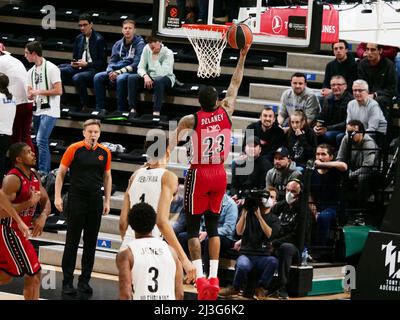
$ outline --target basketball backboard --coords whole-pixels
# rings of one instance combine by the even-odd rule
[[[230,24],[235,21],[247,23],[253,32],[253,48],[284,51],[302,51],[307,52],[319,50],[320,46],[322,18],[322,6],[319,2],[312,0],[307,0],[306,4],[299,7],[280,6],[278,7],[266,6],[265,1],[259,0],[237,1],[227,1],[230,7],[222,8],[217,7],[219,3],[225,2],[210,0],[206,1],[188,0],[155,0],[154,5],[154,17],[159,18],[153,25],[155,29],[154,33],[164,39],[185,40],[186,36],[181,24],[188,23],[219,24]],[[209,4],[203,8],[198,5],[202,3]],[[233,4],[241,3],[240,7]]]

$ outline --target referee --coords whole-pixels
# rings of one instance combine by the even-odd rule
[[[111,175],[111,154],[109,150],[97,142],[99,138],[101,125],[99,120],[89,119],[83,123],[83,132],[84,140],[73,144],[68,147],[62,158],[55,182],[55,206],[61,213],[63,209],[63,203],[61,192],[66,172],[70,169],[71,182],[69,190],[67,213],[67,231],[65,247],[62,261],[63,277],[63,283],[62,294],[73,295],[77,292],[73,285],[74,272],[78,247],[83,229],[83,242],[82,271],[78,281],[78,292],[91,295],[93,291],[89,284],[94,262],[97,239],[102,215],[107,215],[110,210],[110,200],[112,180]],[[103,196],[102,186],[104,186],[104,201]]]

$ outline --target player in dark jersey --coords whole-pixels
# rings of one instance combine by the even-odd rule
[[[250,45],[240,50],[240,57],[233,75],[225,97],[220,103],[218,99],[218,94],[214,87],[208,86],[201,89],[199,93],[199,101],[202,109],[195,114],[185,116],[179,121],[177,129],[172,133],[171,142],[171,152],[178,142],[189,130],[193,130],[191,137],[193,158],[185,180],[185,196],[184,203],[187,216],[187,226],[189,250],[196,269],[196,283],[199,300],[207,299],[212,300],[217,299],[219,288],[219,282],[217,274],[219,259],[220,243],[218,235],[218,215],[221,209],[221,204],[223,196],[226,191],[227,180],[224,162],[229,154],[231,147],[231,117],[234,111],[234,105],[243,76],[245,58],[250,47]],[[204,215],[206,227],[209,239],[210,271],[208,280],[204,277],[203,273],[200,242],[198,238],[201,216]]]
[[[9,150],[10,158],[16,166],[8,172],[4,179],[2,188],[4,193],[12,203],[15,209],[24,223],[28,226],[33,226],[32,237],[40,236],[42,232],[47,218],[51,211],[50,201],[46,191],[41,184],[39,175],[34,169],[36,162],[36,156],[29,146],[25,143],[14,143]],[[16,220],[12,217],[2,218],[0,225],[0,273],[4,272],[9,276],[7,280],[3,275],[3,283],[8,282],[14,277],[24,276],[24,298],[28,300],[39,299],[40,289],[40,273],[41,267],[36,253],[32,244],[21,231]],[[36,210],[37,203],[40,203],[41,212],[39,216],[33,220],[33,216]]]

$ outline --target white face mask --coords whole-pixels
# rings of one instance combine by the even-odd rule
[[[264,207],[269,208],[271,208],[275,203],[273,199],[269,197],[268,199],[264,198],[262,198],[262,202],[264,206]]]
[[[285,196],[285,199],[288,204],[291,204],[295,202],[296,200],[296,196],[291,192],[287,192]]]

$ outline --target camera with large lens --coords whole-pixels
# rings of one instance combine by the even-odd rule
[[[266,203],[267,202],[270,195],[268,191],[263,189],[246,189],[244,190],[239,192],[239,198],[245,199],[243,206],[246,210],[252,209],[250,208],[256,209],[260,207],[265,207],[264,203]]]

